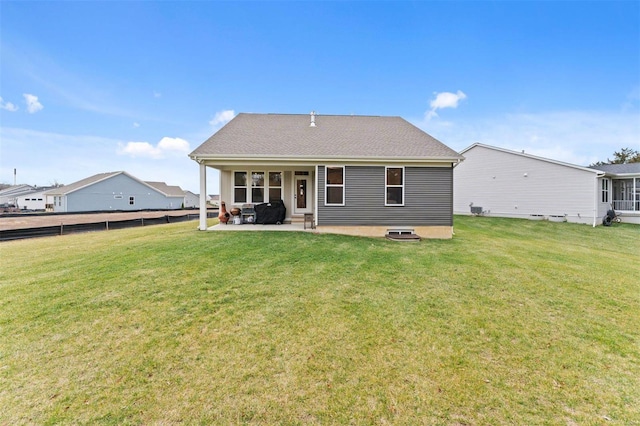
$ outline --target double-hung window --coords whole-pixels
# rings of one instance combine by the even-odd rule
[[[247,176],[247,172],[243,171],[235,171],[234,174],[234,203],[245,203],[248,201],[247,196],[247,182],[248,184]]]
[[[235,171],[233,174],[233,203],[237,204],[244,203],[260,203],[277,201],[282,199],[283,177],[283,172],[279,171]]]
[[[601,186],[602,192],[601,199],[602,203],[608,203],[609,201],[609,180],[605,178],[606,179],[602,179],[602,188]]]
[[[265,203],[265,172],[261,171],[251,171],[251,188],[252,197],[251,199],[253,203]]]
[[[344,166],[334,166],[330,167],[326,167],[325,190],[325,205],[345,205],[345,199],[344,176],[345,170]]]
[[[269,198],[269,202],[278,201],[282,199],[282,172],[269,172],[268,174]]]
[[[404,206],[404,167],[386,167],[385,174],[385,192],[386,196],[385,201],[386,206]]]

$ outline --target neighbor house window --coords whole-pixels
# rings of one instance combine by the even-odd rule
[[[385,192],[386,196],[385,203],[386,206],[404,206],[404,167],[386,167],[385,186]]]
[[[609,201],[609,180],[607,179],[602,179],[602,193],[601,197],[602,203],[608,203]]]
[[[282,172],[269,172],[268,175],[269,176],[268,183],[269,202],[278,201],[282,199]]]
[[[134,205],[135,203],[135,198],[134,196],[130,196],[129,199],[129,205]]]
[[[247,172],[234,172],[234,203],[247,203]]]
[[[344,173],[345,169],[342,165],[337,167],[326,167],[326,178],[325,185],[326,205],[345,205]]]

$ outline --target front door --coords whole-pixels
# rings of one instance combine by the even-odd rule
[[[293,214],[299,214],[310,213],[312,212],[311,199],[311,189],[310,180],[309,176],[294,176],[294,199],[293,206],[294,204]]]

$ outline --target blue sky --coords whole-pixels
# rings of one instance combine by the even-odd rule
[[[274,2],[107,1],[77,2],[58,1],[30,2],[4,0],[0,2],[0,183],[13,183],[15,167],[19,182],[42,186],[57,183],[68,184],[97,173],[124,170],[143,180],[163,181],[198,193],[198,166],[186,156],[238,112],[346,114],[401,116],[459,152],[477,141],[581,165],[605,159],[624,146],[640,150],[640,1],[568,1]],[[209,172],[209,193],[217,192],[217,174]]]

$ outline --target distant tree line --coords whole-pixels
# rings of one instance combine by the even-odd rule
[[[619,164],[636,163],[640,163],[640,151],[629,148],[623,148],[619,151],[614,152],[613,156],[613,160],[607,158],[607,161],[599,161],[590,165],[592,167],[609,164]]]

